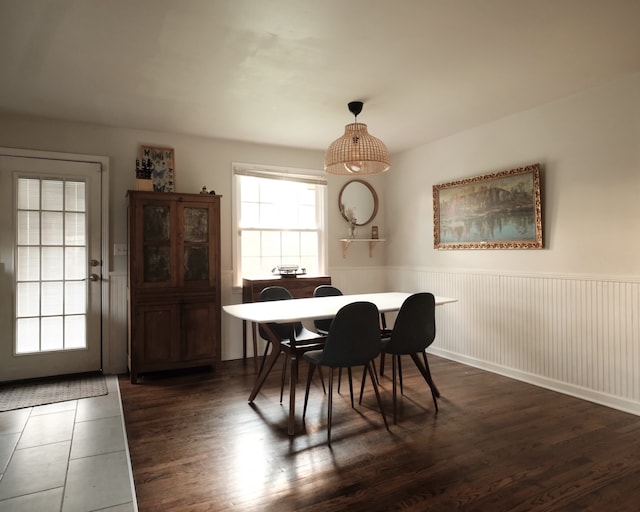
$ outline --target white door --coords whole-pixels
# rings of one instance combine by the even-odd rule
[[[0,381],[6,381],[101,370],[101,166],[96,163],[0,156]]]

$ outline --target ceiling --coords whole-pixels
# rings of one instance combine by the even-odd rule
[[[51,118],[323,150],[354,120],[346,106],[351,99],[366,102],[358,121],[368,124],[370,133],[386,142],[392,154],[640,71],[640,0],[631,0],[263,0],[0,0],[0,111],[39,115]]]

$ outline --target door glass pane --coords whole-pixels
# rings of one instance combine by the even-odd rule
[[[63,312],[64,299],[63,292],[63,284],[60,280],[55,282],[43,282],[41,285],[42,300],[41,311],[41,315],[61,315]]]
[[[42,280],[59,280],[63,279],[63,247],[42,247],[41,251],[42,253]]]
[[[87,303],[87,299],[86,295],[87,291],[85,281],[69,281],[65,283],[64,300],[65,314],[81,314],[86,311]]]
[[[184,208],[184,236],[185,242],[206,242],[208,239],[208,209],[202,208]]]
[[[85,245],[85,213],[65,213],[65,245]]]
[[[17,206],[19,210],[39,210],[40,206],[40,179],[33,179],[19,178],[18,183]]]
[[[63,188],[63,181],[53,180],[44,180],[42,183],[42,210],[62,211],[64,203]]]
[[[62,245],[63,241],[63,217],[62,213],[54,212],[42,212],[41,216],[42,228],[41,233],[42,245]]]
[[[17,243],[20,245],[38,245],[40,242],[40,216],[38,212],[24,211],[19,211],[17,217]]]
[[[166,246],[145,246],[143,250],[143,262],[144,274],[143,276],[144,282],[164,282],[169,281],[171,277],[170,268],[170,249]]]
[[[64,341],[63,318],[62,316],[57,316],[53,317],[43,317],[41,323],[42,339],[41,346],[41,350],[44,351],[60,350],[64,348]]]
[[[17,277],[18,281],[34,281],[40,279],[40,247],[18,247],[17,254]]]
[[[37,352],[39,351],[40,343],[40,318],[18,318],[16,324],[16,353],[19,354]]]
[[[65,329],[64,327],[65,345],[65,349],[77,349],[86,347],[86,315],[75,315],[73,316],[65,316]]]
[[[168,207],[164,206],[145,205],[143,209],[143,240],[146,242],[169,242],[170,225],[169,216],[170,211]]]
[[[65,184],[65,209],[68,211],[85,212],[85,182],[73,182],[67,181]]]
[[[65,247],[65,279],[84,279],[86,276],[87,261],[85,247]]]
[[[27,317],[38,316],[40,312],[40,282],[26,282],[24,283],[18,283],[16,289],[16,308],[18,317]]]
[[[185,281],[205,281],[209,279],[208,264],[208,246],[194,246],[190,247],[185,247]]]

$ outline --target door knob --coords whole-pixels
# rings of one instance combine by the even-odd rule
[[[100,279],[100,278],[97,274],[93,273],[89,275],[89,280],[92,281],[99,281]]]

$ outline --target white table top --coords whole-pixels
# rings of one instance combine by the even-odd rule
[[[278,323],[299,321],[311,319],[333,318],[340,308],[352,302],[365,301],[374,303],[381,313],[399,310],[402,304],[412,293],[396,292],[358,294],[324,297],[306,298],[247,303],[222,306],[225,312],[237,318],[258,323],[274,322]],[[458,301],[458,299],[435,296],[436,305],[441,305]]]

